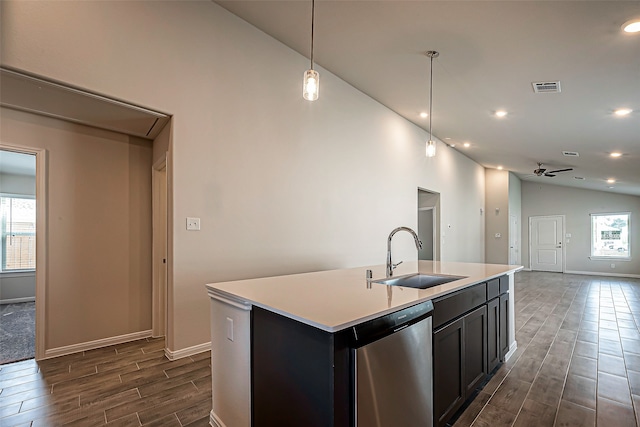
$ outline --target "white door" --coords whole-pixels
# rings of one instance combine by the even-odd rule
[[[518,224],[517,216],[513,215],[510,215],[509,220],[509,265],[515,265],[519,264],[519,240],[520,230]]]
[[[563,216],[542,216],[540,217],[530,217],[529,221],[530,231],[530,264],[531,270],[539,271],[558,272],[563,272],[563,225]]]

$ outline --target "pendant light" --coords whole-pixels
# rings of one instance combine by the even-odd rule
[[[318,99],[319,85],[319,73],[313,69],[314,38],[315,3],[315,0],[312,0],[312,8],[311,31],[311,39],[310,68],[309,70],[305,71],[303,79],[303,98],[310,101],[314,101]]]
[[[432,133],[432,103],[433,81],[433,59],[439,57],[439,52],[435,51],[427,51],[426,54],[430,59],[430,79],[429,102],[429,139],[426,144],[426,157],[434,157],[436,154],[436,144],[433,140]]]

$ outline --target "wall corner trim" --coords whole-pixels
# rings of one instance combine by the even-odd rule
[[[81,343],[49,349],[45,351],[45,355],[44,359],[52,358],[75,353],[123,343],[137,340],[147,338],[152,336],[151,330],[146,330],[138,332],[122,335],[107,338]]]
[[[211,350],[211,342],[204,343],[182,349],[173,351],[165,347],[165,355],[168,359],[172,361],[204,352]]]

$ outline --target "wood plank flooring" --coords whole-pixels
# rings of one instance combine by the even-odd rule
[[[4,427],[17,426],[141,426],[208,426],[211,406],[211,382],[210,351],[170,362],[164,355],[164,339],[147,339],[38,362],[31,360],[0,366],[0,425]]]
[[[455,423],[455,427],[564,426],[640,426],[640,280],[550,273],[522,272],[516,275],[515,302],[517,353],[502,366]],[[32,360],[0,366],[0,423],[2,427],[21,426],[207,426],[211,407],[210,351],[171,362],[164,357],[164,340],[147,339],[38,362]]]

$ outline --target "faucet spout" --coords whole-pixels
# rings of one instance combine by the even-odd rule
[[[399,227],[391,231],[388,238],[387,245],[387,258],[386,273],[387,277],[393,277],[393,271],[402,261],[400,263],[394,264],[392,260],[392,252],[391,247],[392,239],[395,234],[400,231],[405,231],[410,233],[414,239],[415,244],[418,251],[422,248],[422,243],[419,239],[417,233],[409,227]]]

